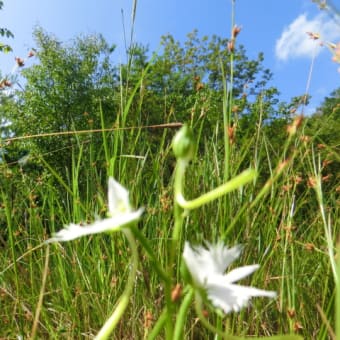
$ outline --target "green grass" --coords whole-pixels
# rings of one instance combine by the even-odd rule
[[[205,240],[212,242],[222,238],[227,245],[244,244],[244,251],[238,265],[258,263],[262,266],[246,283],[265,289],[278,291],[278,300],[254,299],[251,307],[244,309],[241,313],[228,315],[220,321],[234,335],[266,335],[296,333],[306,338],[326,339],[328,333],[323,316],[334,326],[335,287],[328,252],[328,247],[321,207],[326,210],[326,221],[330,221],[331,241],[333,246],[338,233],[339,209],[335,199],[335,188],[327,196],[317,195],[312,187],[308,186],[308,177],[317,176],[312,166],[317,157],[312,151],[312,144],[301,143],[299,132],[290,142],[294,147],[286,157],[290,159],[282,173],[277,176],[269,154],[264,153],[267,141],[263,130],[251,138],[258,138],[256,150],[247,146],[240,149],[231,148],[230,170],[233,177],[242,170],[241,163],[247,158],[252,160],[255,153],[265,155],[255,164],[259,173],[272,173],[273,180],[267,186],[263,177],[224,197],[193,211],[185,219],[174,263],[179,269],[183,240],[200,244]],[[47,248],[41,245],[51,232],[59,230],[63,224],[94,219],[95,213],[104,216],[105,210],[107,173],[99,172],[79,153],[73,155],[74,165],[62,200],[52,185],[52,178],[60,182],[62,178],[52,173],[38,183],[32,183],[24,170],[15,188],[3,187],[1,208],[3,228],[0,277],[1,293],[0,329],[2,337],[13,338],[19,335],[30,337],[42,287]],[[125,286],[129,271],[130,249],[123,235],[118,233],[109,235],[96,235],[71,242],[50,245],[47,276],[36,334],[38,338],[80,338],[93,337],[112,312]],[[151,154],[145,131],[119,132],[120,136],[108,135],[103,146],[108,162],[108,171],[129,189],[134,206],[143,206],[147,209],[137,228],[148,240],[161,265],[166,267],[169,242],[174,224],[173,213],[173,181],[171,176],[174,160],[170,147],[172,130],[164,130],[159,150]],[[164,306],[164,288],[147,255],[140,245],[139,250],[140,259],[134,290],[128,307],[114,334],[115,339],[141,339],[148,334],[146,315],[152,316],[151,325],[158,318]],[[199,152],[188,168],[185,185],[188,197],[193,198],[218,186],[223,182],[223,162],[218,144],[220,130],[210,137],[200,135],[205,149]],[[185,325],[185,338],[213,338],[198,321],[192,308]],[[118,142],[124,143],[126,137],[135,141],[119,153],[114,145]],[[94,153],[87,159],[101,163],[103,153]],[[209,319],[213,324],[219,318],[210,310]],[[183,283],[178,271],[173,283]],[[294,181],[298,175],[304,179],[301,183]],[[127,153],[144,158],[126,157]],[[9,173],[13,169],[1,169]]]
[[[35,155],[34,161],[39,161],[44,170],[38,177],[18,166],[0,165],[1,176],[0,227],[0,337],[4,338],[73,339],[93,338],[113,312],[126,285],[131,267],[131,248],[123,233],[99,234],[65,243],[44,245],[43,241],[66,224],[92,221],[98,216],[104,217],[107,211],[107,179],[112,176],[129,189],[132,204],[136,207],[145,206],[145,212],[134,233],[138,241],[139,261],[132,294],[127,308],[113,333],[113,339],[146,339],[169,303],[169,292],[178,283],[184,286],[180,269],[184,240],[196,244],[221,240],[227,245],[244,244],[242,256],[234,265],[260,264],[260,269],[241,283],[278,292],[277,300],[254,298],[251,305],[240,312],[222,317],[206,304],[208,320],[220,330],[236,336],[245,337],[297,334],[306,339],[329,339],[335,330],[336,275],[334,250],[339,232],[339,200],[336,186],[323,189],[322,172],[328,169],[320,165],[326,158],[325,153],[315,147],[317,135],[305,140],[302,125],[295,134],[291,133],[280,147],[272,145],[268,130],[262,120],[262,105],[254,106],[259,122],[247,130],[236,130],[235,143],[230,143],[223,125],[231,126],[233,99],[225,87],[221,100],[224,104],[220,123],[208,134],[204,133],[209,118],[207,114],[190,121],[196,141],[196,153],[186,171],[184,192],[187,199],[193,199],[216,188],[251,166],[259,175],[253,181],[183,216],[177,213],[174,198],[174,170],[177,163],[170,145],[176,129],[168,127],[157,130],[138,127],[125,129],[128,116],[134,115],[132,103],[147,72],[147,67],[129,98],[125,98],[125,88],[121,88],[121,116],[117,115],[115,125],[122,129],[107,132],[101,109],[102,143],[100,147],[89,138],[75,132],[75,144],[69,151],[72,167],[69,172],[58,172],[44,160],[43,155]],[[199,320],[193,303],[186,316],[183,332],[185,339],[213,339],[214,335]],[[174,319],[166,324],[168,329],[159,333],[159,339],[165,338],[181,309],[182,296],[172,307]],[[154,263],[172,274],[170,284],[164,284]],[[172,240],[174,227],[178,220],[182,222],[177,241]],[[339,153],[330,149],[339,161]],[[158,141],[154,144],[154,134],[158,134]],[[204,109],[209,110],[208,98]],[[336,332],[339,338],[339,319]]]

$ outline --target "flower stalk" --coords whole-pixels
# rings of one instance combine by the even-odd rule
[[[137,270],[138,264],[138,254],[136,242],[130,229],[126,228],[122,230],[128,241],[131,249],[132,259],[131,264],[131,268],[126,286],[124,291],[120,298],[117,306],[114,311],[110,317],[105,323],[95,338],[95,340],[104,340],[108,339],[110,335],[117,325],[124,313],[127,307],[134,287]]]

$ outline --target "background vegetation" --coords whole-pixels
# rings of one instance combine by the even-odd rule
[[[196,155],[189,168],[186,185],[188,197],[195,197],[213,188],[251,166],[260,173],[255,182],[192,214],[187,219],[182,239],[195,243],[222,240],[230,246],[241,242],[245,247],[240,264],[261,263],[261,269],[253,275],[251,283],[258,287],[278,291],[277,301],[254,300],[253,306],[222,320],[234,335],[266,335],[297,332],[307,339],[326,339],[334,328],[335,287],[329,259],[325,230],[329,227],[334,246],[339,231],[340,88],[330,94],[314,115],[300,119],[307,96],[293,98],[288,104],[279,101],[279,90],[270,85],[271,72],[263,67],[263,54],[254,60],[248,59],[245,47],[227,48],[230,39],[218,37],[200,37],[196,31],[189,34],[183,45],[170,35],[162,37],[162,50],[155,56],[139,43],[129,47],[127,64],[115,64],[110,56],[114,49],[100,36],[80,36],[67,45],[38,27],[34,33],[36,43],[33,66],[21,69],[21,87],[15,87],[6,76],[2,82],[0,114],[1,119],[0,208],[0,337],[30,336],[41,287],[47,249],[40,244],[53,232],[70,222],[92,221],[95,215],[104,216],[108,175],[114,176],[129,189],[135,206],[146,206],[146,212],[138,227],[151,242],[160,262],[165,261],[164,252],[173,222],[172,177],[175,161],[170,145],[174,133],[181,123],[187,123],[193,128],[197,141]],[[83,338],[95,335],[112,310],[122,290],[129,270],[129,248],[121,235],[99,235],[51,247],[45,294],[37,331],[38,338]],[[115,339],[143,339],[159,315],[164,303],[163,289],[145,254],[140,252],[141,260],[134,294],[127,312],[115,333]],[[213,338],[197,321],[194,311],[186,326],[186,339]],[[225,154],[224,134],[226,130],[229,154]],[[227,157],[229,168],[225,177],[224,165]],[[233,87],[226,92],[225,83],[230,83]],[[217,317],[212,311],[209,317],[213,320]]]

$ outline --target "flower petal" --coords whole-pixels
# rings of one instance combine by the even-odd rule
[[[105,232],[118,230],[125,225],[130,223],[140,218],[142,214],[144,209],[140,208],[139,210],[113,217],[95,221],[94,223],[86,225],[75,224],[71,224],[67,226],[63,229],[59,231],[51,238],[45,241],[45,243],[60,242],[73,240],[81,237],[87,235],[100,233]]]
[[[110,177],[108,183],[108,202],[109,210],[111,217],[118,214],[131,211],[131,207],[129,201],[129,192],[119,183],[112,177]]]
[[[272,291],[268,291],[255,288],[231,284],[226,284],[224,280],[223,276],[218,277],[216,276],[211,280],[207,286],[207,294],[208,298],[214,306],[221,309],[226,313],[233,311],[237,312],[243,307],[247,306],[251,298],[260,296],[272,298],[276,298],[276,293]]]
[[[219,242],[216,246],[208,244],[208,249],[201,246],[191,247],[186,241],[184,248],[183,257],[191,274],[193,278],[197,283],[202,285],[207,279],[210,275],[218,274],[222,274],[229,265],[232,262],[238,257],[241,251],[241,246],[236,246],[229,249]]]
[[[198,294],[203,288],[206,292],[206,296],[214,306],[221,309],[226,313],[233,311],[239,311],[242,307],[246,306],[251,298],[256,296],[275,297],[276,293],[272,291],[268,291],[255,288],[237,285],[233,283],[249,275],[259,268],[259,265],[255,264],[234,269],[225,275],[224,272],[228,265],[238,257],[241,251],[241,246],[236,246],[229,249],[222,244],[212,245],[208,244],[208,249],[201,247],[192,247],[186,242],[184,247],[183,258],[195,284]]]
[[[243,266],[232,270],[225,275],[224,274],[225,282],[228,283],[233,283],[239,280],[248,276],[255,271],[260,267],[258,264],[254,264],[256,265]]]
[[[223,273],[232,262],[238,258],[242,250],[242,246],[238,245],[235,246],[231,248],[226,247],[223,243],[222,244],[221,242],[216,245],[209,245],[209,251],[210,253],[216,269],[218,273]]]

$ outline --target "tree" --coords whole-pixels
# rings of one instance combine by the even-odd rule
[[[0,28],[0,35],[3,37],[9,38],[13,38],[14,36],[12,32],[9,29],[5,28]],[[12,49],[9,45],[2,42],[0,42],[0,52],[4,52],[7,53],[11,51],[12,51]],[[3,7],[3,2],[4,1],[0,0],[0,11]]]
[[[120,65],[112,64],[110,58],[112,50],[100,35],[74,39],[71,45],[62,44],[57,38],[47,34],[41,29],[37,29],[34,33],[37,45],[37,64],[22,71],[25,84],[24,90],[18,89],[12,101],[3,108],[5,117],[11,122],[10,133],[17,136],[43,134],[51,132],[67,133],[76,130],[83,130],[101,128],[100,105],[101,105],[106,127],[116,123],[134,127],[165,123],[171,121],[189,122],[202,130],[204,135],[211,136],[215,131],[216,124],[222,122],[224,84],[232,85],[233,111],[232,123],[251,128],[249,133],[254,133],[259,117],[258,107],[260,102],[262,106],[262,120],[267,122],[277,117],[278,90],[268,85],[272,74],[263,67],[264,56],[260,53],[256,60],[250,60],[246,55],[245,49],[241,46],[235,48],[233,58],[233,82],[229,74],[232,60],[227,47],[229,40],[221,37],[199,37],[197,31],[190,33],[184,43],[177,42],[170,34],[161,38],[162,50],[158,55],[149,56],[148,48],[138,44],[130,46],[128,63]],[[58,169],[71,169],[71,160],[68,151],[83,142],[85,137],[69,136],[40,137],[26,143],[23,148],[32,150],[43,157]],[[145,137],[152,150],[158,150],[162,131],[153,131]],[[128,114],[121,119],[128,105]],[[138,152],[138,144],[134,143],[136,149],[131,150]]]
[[[114,112],[115,103],[112,99],[112,90],[116,83],[114,72],[110,65],[109,58],[113,49],[109,47],[105,41],[100,35],[96,36],[80,37],[75,40],[71,46],[65,46],[56,38],[45,33],[42,29],[38,28],[34,33],[37,46],[36,51],[37,64],[22,70],[21,74],[24,80],[25,86],[23,90],[17,88],[10,106],[8,104],[4,116],[10,123],[11,134],[17,136],[56,133],[51,139],[42,137],[33,139],[26,143],[25,147],[41,155],[56,168],[71,168],[70,150],[87,137],[58,136],[57,133],[64,133],[80,130],[101,128],[100,105],[107,111]],[[112,124],[115,118],[111,115],[106,117],[106,121]]]

